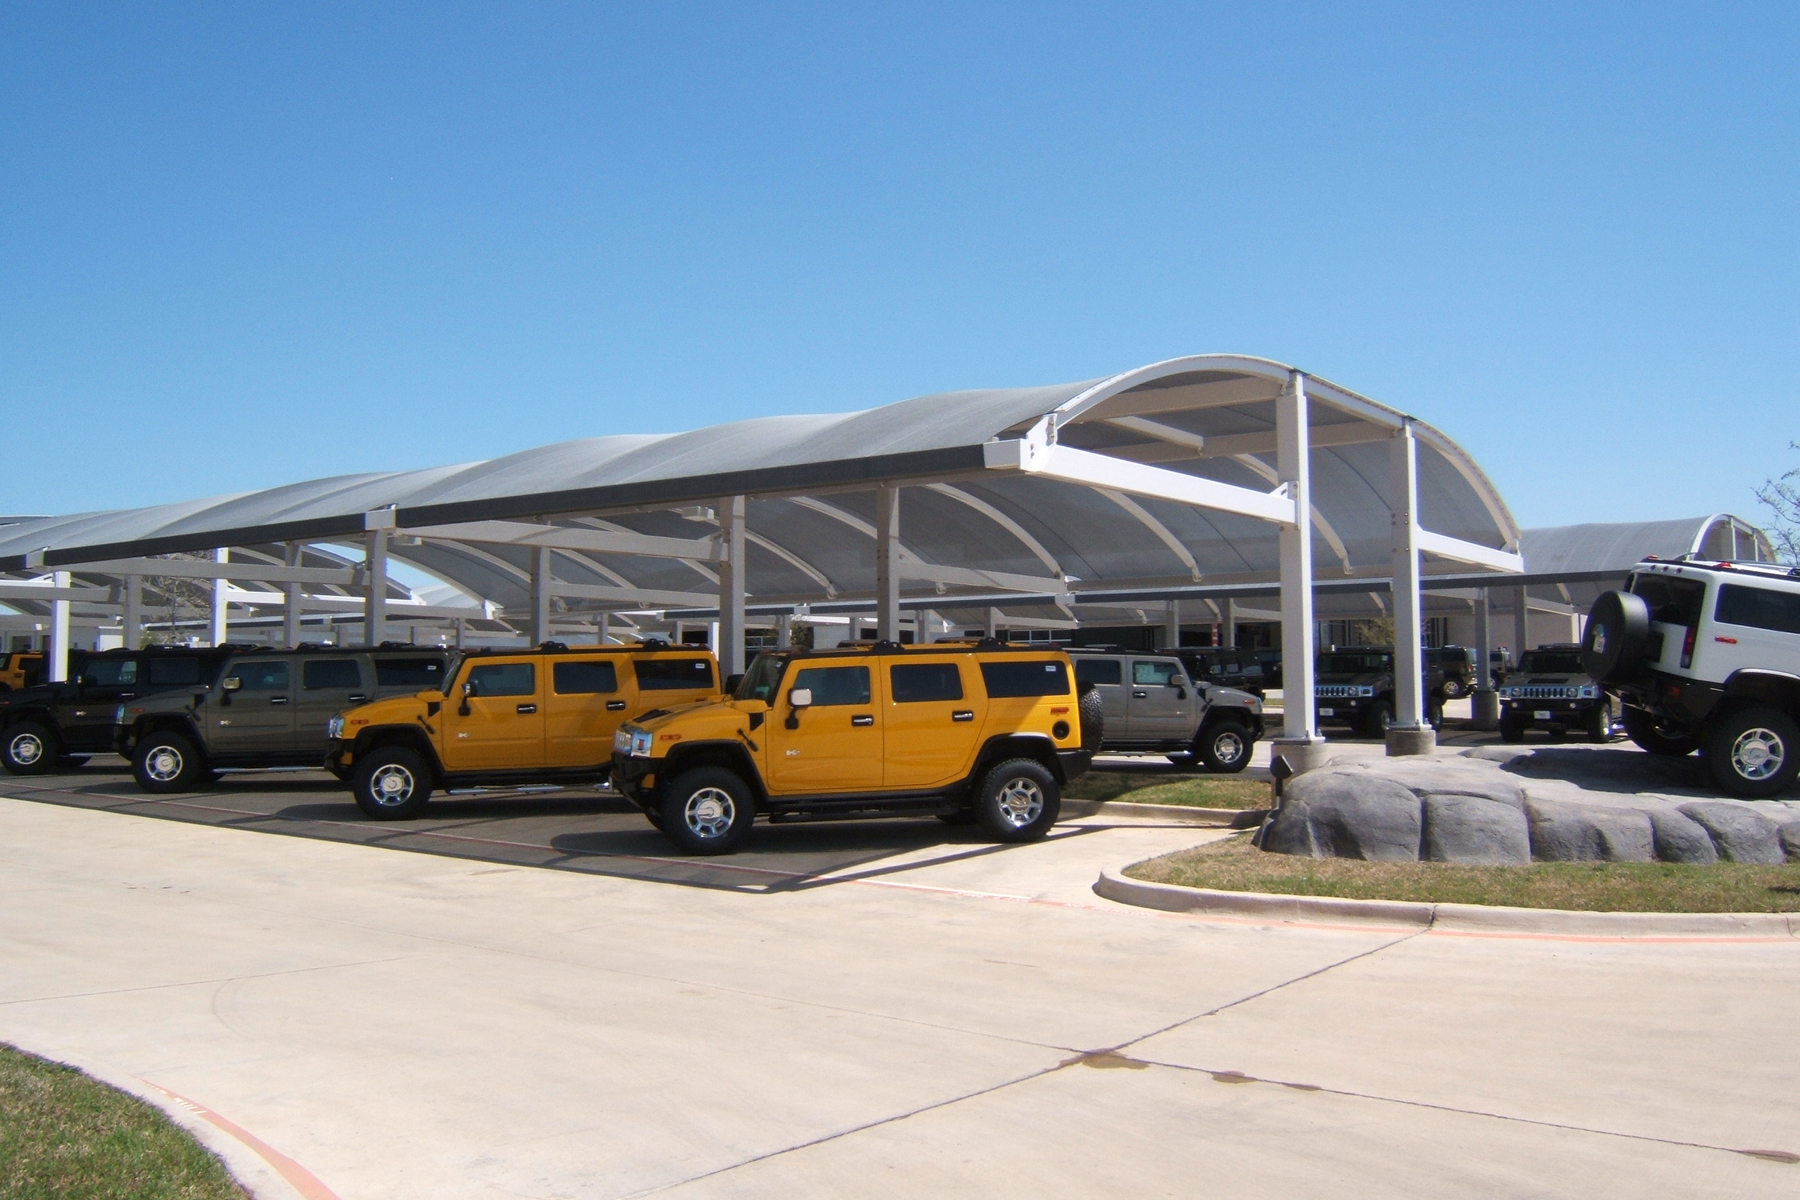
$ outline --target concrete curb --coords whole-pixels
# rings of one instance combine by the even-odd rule
[[[1065,799],[1061,803],[1060,816],[1078,818],[1110,814],[1114,815],[1165,820],[1177,823],[1211,827],[1236,828],[1252,828],[1260,824],[1268,810],[1229,810],[1126,802]]]
[[[1135,906],[1174,912],[1207,913],[1288,922],[1340,923],[1352,922],[1450,932],[1536,934],[1620,938],[1702,937],[1783,938],[1800,936],[1800,914],[1762,913],[1657,913],[1550,910],[1448,903],[1404,902],[1220,891],[1138,881],[1104,869],[1092,889],[1100,897]]]

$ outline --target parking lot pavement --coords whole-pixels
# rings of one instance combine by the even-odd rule
[[[512,811],[485,797],[406,831],[363,823],[312,779],[240,779],[157,808],[144,805],[124,778],[89,771],[42,781],[37,803],[0,800],[0,1040],[105,1066],[188,1097],[246,1130],[317,1179],[313,1197],[810,1196],[1792,1195],[1800,1174],[1794,1105],[1775,1013],[1800,987],[1800,945],[1790,942],[1645,942],[1475,937],[1211,920],[1108,905],[1084,891],[1100,868],[1201,839],[1202,830],[1125,822],[1077,824],[1046,843],[999,849],[931,821],[759,828],[751,852],[722,864],[682,864],[600,796],[537,796]],[[737,865],[775,877],[731,879]]]

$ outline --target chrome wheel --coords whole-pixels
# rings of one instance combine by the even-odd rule
[[[7,755],[13,763],[22,767],[28,767],[36,765],[45,757],[46,749],[43,739],[35,732],[22,732],[13,737],[7,745]]]
[[[729,832],[735,821],[735,804],[730,794],[721,788],[706,786],[695,791],[687,800],[683,810],[684,823],[691,832],[701,838],[719,838]]]
[[[368,789],[375,802],[384,807],[396,807],[404,804],[412,798],[417,788],[417,782],[412,772],[399,763],[388,763],[377,768],[370,776]]]
[[[185,766],[184,757],[177,748],[166,744],[157,747],[146,757],[144,767],[145,774],[153,781],[159,783],[172,783],[179,779]]]
[[[1216,759],[1223,765],[1235,764],[1245,752],[1245,742],[1243,737],[1234,731],[1226,731],[1216,736],[1213,742],[1213,752]]]
[[[1045,801],[1044,793],[1036,782],[1028,778],[1013,778],[1005,783],[1000,789],[997,796],[998,811],[1001,819],[1014,828],[1024,828],[1036,820],[1042,813]]]
[[[1773,777],[1780,771],[1785,759],[1785,748],[1779,734],[1767,728],[1753,727],[1741,733],[1733,743],[1730,753],[1731,765],[1735,772],[1747,780],[1760,781]]]

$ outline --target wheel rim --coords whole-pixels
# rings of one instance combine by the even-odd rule
[[[1040,816],[1044,807],[1044,794],[1038,783],[1028,778],[1016,777],[1009,780],[1000,788],[997,799],[1000,817],[1014,829],[1026,827]]]
[[[1785,758],[1785,749],[1782,739],[1775,731],[1762,727],[1755,727],[1741,733],[1733,744],[1730,757],[1734,770],[1745,779],[1756,781],[1767,780],[1780,772]]]
[[[697,837],[710,839],[724,836],[735,824],[735,803],[729,793],[717,787],[703,787],[692,794],[685,803],[683,816],[686,827]]]
[[[369,790],[376,803],[384,807],[394,807],[404,804],[412,798],[416,789],[416,781],[412,772],[400,764],[390,763],[377,768],[371,775]]]
[[[1225,732],[1216,737],[1213,744],[1214,757],[1223,764],[1235,763],[1243,754],[1244,746],[1242,737],[1235,732]]]
[[[33,766],[44,758],[45,749],[42,739],[35,733],[27,732],[16,735],[8,744],[7,751],[9,756],[14,763],[21,766]]]
[[[184,765],[184,757],[176,747],[165,745],[159,745],[150,752],[145,761],[145,772],[154,782],[165,783],[173,782],[181,775]]]

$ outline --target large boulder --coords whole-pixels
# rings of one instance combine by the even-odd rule
[[[1481,797],[1523,811],[1523,792],[1517,778],[1486,764],[1478,765],[1456,759],[1403,759],[1397,762],[1385,763],[1379,768],[1380,775],[1399,783],[1418,794],[1443,793]]]
[[[1417,861],[1421,839],[1421,805],[1418,796],[1401,784],[1365,771],[1318,770],[1297,776],[1284,785],[1281,801],[1261,837],[1261,848],[1270,852],[1319,858],[1334,857],[1383,861]]]
[[[1782,823],[1778,829],[1780,843],[1789,861],[1800,861],[1800,819],[1793,819]]]
[[[1648,809],[1653,829],[1655,854],[1658,860],[1671,863],[1710,864],[1718,861],[1718,853],[1710,835],[1704,827],[1673,807]]]
[[[1419,857],[1429,861],[1476,864],[1527,864],[1531,859],[1530,831],[1526,817],[1520,806],[1486,797],[1456,793],[1428,792],[1422,796],[1422,835]]]
[[[1775,864],[1785,862],[1787,857],[1777,825],[1749,808],[1726,801],[1688,803],[1680,806],[1680,811],[1705,828],[1717,847],[1719,856],[1727,861],[1756,864]]]
[[[1533,858],[1544,861],[1653,861],[1655,857],[1653,829],[1648,814],[1640,810],[1565,803],[1528,797],[1526,804]]]

